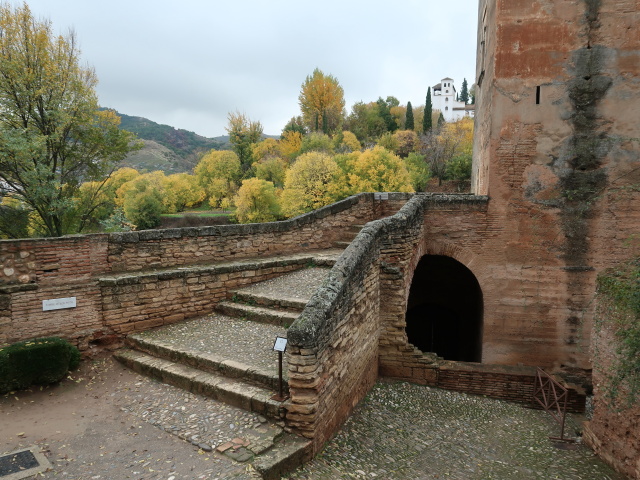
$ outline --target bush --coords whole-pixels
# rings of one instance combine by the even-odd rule
[[[80,360],[80,353],[78,349],[62,339],[54,337],[29,340],[16,343],[0,350],[0,393],[5,393],[14,390],[27,388],[32,385],[45,385],[55,383],[63,379],[67,372],[78,367]]]

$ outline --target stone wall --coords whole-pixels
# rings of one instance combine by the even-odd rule
[[[332,247],[333,242],[349,238],[353,225],[362,225],[379,215],[387,215],[399,209],[409,196],[402,194],[390,194],[386,200],[375,200],[373,194],[360,194],[307,214],[286,221],[274,223],[144,231],[125,233],[67,236],[61,238],[0,240],[0,344],[13,342],[41,336],[56,335],[66,338],[85,349],[93,342],[114,341],[112,336],[210,312],[217,301],[225,296],[226,288],[263,279],[285,270],[249,263],[243,272],[226,272],[213,266],[231,260],[267,257],[285,253],[305,252]],[[43,311],[42,300],[76,297],[76,308]]]
[[[620,328],[639,322],[638,301],[636,292],[635,306],[622,303],[610,293],[601,291],[597,297],[596,318],[596,327],[593,332],[592,356],[594,360],[593,380],[594,384],[594,410],[592,419],[585,425],[584,435],[585,441],[597,454],[616,469],[632,478],[640,479],[640,399],[636,396],[634,404],[629,402],[630,385],[624,381],[615,387],[615,397],[611,397],[612,381],[615,366],[620,362],[619,351],[621,340],[617,333]],[[635,276],[630,279],[629,286],[638,292],[638,261],[636,261]],[[635,382],[637,387],[640,382],[640,372],[631,373],[627,379]],[[616,275],[621,279],[625,278],[625,273]],[[627,267],[621,269],[627,273],[631,270]],[[614,272],[608,271],[609,276]]]

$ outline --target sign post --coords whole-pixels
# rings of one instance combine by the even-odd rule
[[[285,396],[283,390],[283,352],[285,352],[287,343],[287,338],[277,336],[274,345],[273,350],[278,352],[279,360],[279,389],[278,394],[274,395],[271,399],[282,402],[289,396]]]

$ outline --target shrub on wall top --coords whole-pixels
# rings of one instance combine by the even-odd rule
[[[67,372],[74,369],[79,365],[80,355],[78,349],[62,339],[54,337],[29,340],[16,343],[4,348],[0,349],[0,393],[5,393],[14,390],[27,388],[31,385],[45,385],[57,382],[64,378]]]

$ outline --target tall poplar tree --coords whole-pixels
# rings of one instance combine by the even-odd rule
[[[414,118],[412,106],[411,102],[408,102],[407,105],[405,127],[406,130],[414,130]]]
[[[432,129],[432,113],[433,109],[431,97],[431,91],[429,86],[427,93],[424,112],[423,121],[423,133],[426,134]]]
[[[305,81],[302,85],[299,97],[299,103],[301,110],[303,119],[309,131],[317,132],[318,131],[328,134],[338,130],[343,120],[344,100],[344,92],[337,79],[331,75],[326,75],[316,67],[312,75],[306,77]]]
[[[469,101],[469,97],[468,84],[466,78],[463,81],[461,90],[460,95],[460,101],[464,102],[466,105]]]

